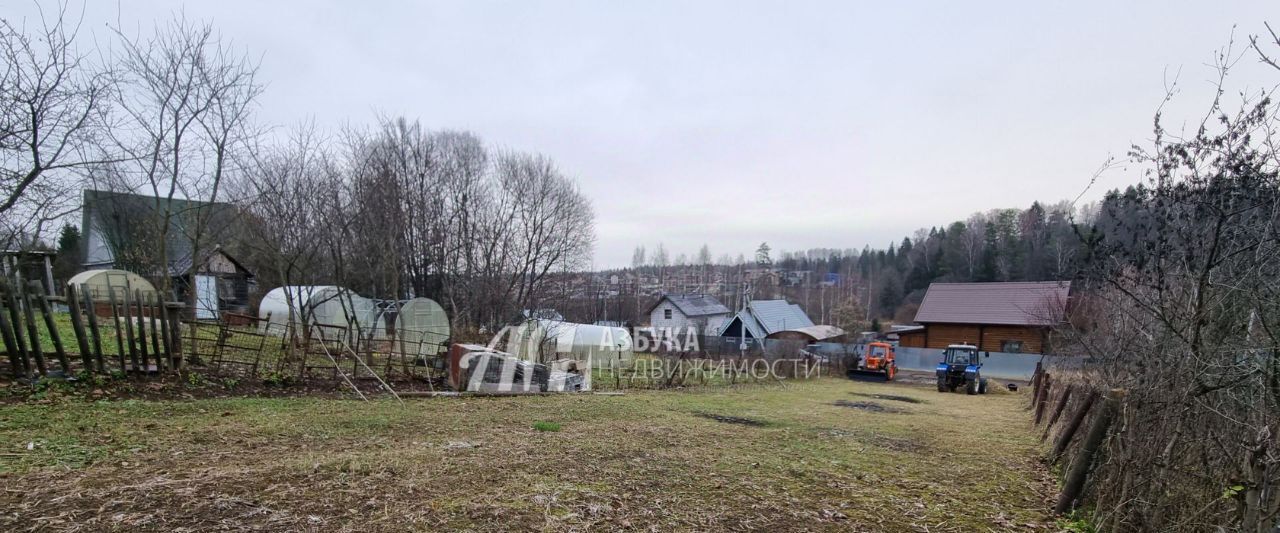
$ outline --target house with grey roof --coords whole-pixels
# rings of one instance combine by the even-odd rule
[[[845,332],[838,327],[827,325],[815,325],[800,306],[790,303],[785,300],[752,300],[720,329],[719,335],[725,337],[763,339],[787,339],[813,342],[829,340],[844,336]]]
[[[1065,323],[1071,288],[1070,281],[1040,282],[934,283],[930,285],[914,319],[923,328],[898,331],[900,346],[943,349],[952,344],[971,344],[983,351],[1018,353],[1044,353],[1049,351],[1051,329]]]
[[[686,332],[691,326],[702,335],[716,335],[722,325],[732,314],[731,310],[722,304],[713,296],[702,294],[663,294],[649,309],[648,314],[650,318],[649,325],[659,331],[669,327],[672,332]]]
[[[232,229],[241,213],[231,204],[173,198],[169,199],[123,192],[85,189],[83,193],[82,214],[82,253],[84,270],[117,269],[133,272],[146,278],[158,287],[168,277],[174,292],[166,297],[195,302],[195,318],[206,319],[220,318],[223,312],[247,314],[250,295],[256,291],[255,275],[224,248],[222,243],[231,239]],[[163,242],[164,254],[159,253]]]

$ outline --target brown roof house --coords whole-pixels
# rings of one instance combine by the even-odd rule
[[[1050,348],[1049,335],[1053,327],[1064,323],[1070,294],[1070,281],[1051,281],[1047,282],[949,283],[931,283],[914,320],[924,328],[899,332],[900,346],[942,349],[951,344],[969,344],[978,346],[981,351],[1016,353],[1046,353]]]

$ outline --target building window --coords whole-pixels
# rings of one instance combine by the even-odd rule
[[[1023,348],[1023,341],[1005,340],[1001,342],[1001,351],[1008,353],[1021,353]]]
[[[672,310],[673,309],[667,308],[663,311],[664,315],[664,319],[669,320],[673,318],[673,315]]]

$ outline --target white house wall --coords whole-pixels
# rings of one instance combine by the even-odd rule
[[[654,308],[650,316],[649,325],[660,331],[670,327],[672,331],[681,331],[691,326],[696,326],[705,321],[705,324],[700,329],[701,334],[711,336],[717,335],[722,324],[732,316],[728,314],[709,315],[693,318],[688,317],[675,305],[665,299],[661,304]],[[673,312],[670,319],[665,318],[665,312],[668,308]]]

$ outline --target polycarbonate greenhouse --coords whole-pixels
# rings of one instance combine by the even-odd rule
[[[442,351],[450,336],[450,323],[443,307],[432,299],[419,297],[408,300],[399,305],[395,318],[395,336],[397,342],[403,344],[406,351],[423,355],[434,355]]]
[[[547,320],[529,320],[520,325],[508,339],[507,351],[522,359],[537,362],[547,362],[557,359],[572,359],[588,362],[595,368],[608,367],[612,364],[629,363],[634,358],[632,337],[626,328],[602,326]]]
[[[110,298],[109,294],[113,293],[117,301],[125,301],[125,294],[132,295],[134,290],[140,290],[144,297],[151,297],[157,292],[153,284],[137,274],[123,270],[110,269],[86,270],[67,280],[67,286],[74,286],[79,290],[83,285],[97,302],[106,302]]]
[[[323,334],[330,339],[341,331],[367,331],[377,327],[380,311],[373,301],[344,288],[335,286],[287,286],[273,289],[264,296],[259,307],[259,318],[264,320],[262,328],[268,334],[283,336],[287,331],[286,325],[291,323],[296,327],[306,324],[312,327],[312,336]]]

